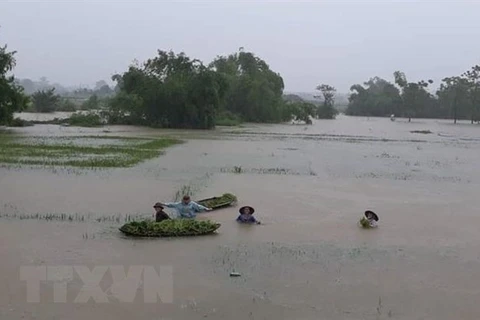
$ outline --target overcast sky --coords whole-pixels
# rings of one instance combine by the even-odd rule
[[[109,80],[112,74],[124,71],[134,59],[142,61],[155,55],[157,49],[180,51],[208,63],[217,55],[224,55],[237,51],[240,46],[258,55],[283,76],[288,91],[312,91],[318,83],[327,83],[336,86],[340,92],[347,92],[352,84],[363,82],[373,76],[380,76],[390,80],[395,69],[404,71],[410,81],[431,78],[437,82],[446,76],[458,75],[475,64],[480,64],[480,1],[447,1],[437,0],[425,1],[360,0],[340,1],[250,1],[246,0],[228,1],[155,1],[113,0],[12,1],[0,0],[0,45],[7,43],[10,49],[18,51],[16,77],[37,79],[45,75],[50,81],[70,85],[92,85],[99,79]]]

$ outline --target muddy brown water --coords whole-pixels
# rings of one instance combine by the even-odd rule
[[[11,214],[18,218],[0,218],[0,319],[7,319],[259,319],[478,319],[480,315],[480,250],[478,228],[480,221],[477,205],[480,176],[480,126],[463,123],[453,125],[449,121],[417,120],[409,123],[402,119],[355,118],[340,116],[336,121],[316,121],[313,126],[293,125],[246,125],[240,128],[219,128],[213,131],[158,130],[120,126],[90,129],[43,125],[14,129],[24,135],[40,136],[115,135],[152,137],[170,135],[185,139],[186,143],[169,148],[164,155],[129,169],[95,170],[32,168],[0,168],[0,214]],[[150,216],[152,203],[160,200],[169,201],[183,185],[191,185],[197,199],[230,192],[239,196],[239,205],[249,204],[256,208],[256,216],[265,224],[258,226],[239,226],[234,221],[239,206],[200,215],[201,219],[214,219],[222,223],[218,235],[189,239],[129,239],[119,233],[115,222],[72,222],[19,220],[18,215],[61,213],[105,216],[143,213]],[[69,283],[67,303],[54,302],[52,283],[41,284],[41,303],[27,303],[26,283],[19,278],[20,266],[62,266],[171,266],[173,270],[173,302],[145,304],[140,294],[133,303],[121,303],[110,297],[109,303],[73,303],[82,285],[76,278]],[[365,209],[372,209],[381,216],[378,230],[360,230],[356,224]],[[413,130],[430,130],[433,134],[415,134]],[[232,278],[228,274],[235,269],[242,277]],[[232,173],[233,167],[241,167],[242,174]],[[105,289],[112,282],[105,275]]]

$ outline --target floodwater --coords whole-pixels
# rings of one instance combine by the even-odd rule
[[[411,121],[339,116],[336,121],[317,121],[312,125],[248,125],[238,128],[219,128],[213,131],[156,130],[124,126],[100,128],[77,128],[46,125],[13,129],[26,135],[43,136],[73,135],[152,136],[171,135],[185,139],[186,143],[169,148],[164,155],[129,169],[95,170],[21,168],[0,168],[0,214],[21,215],[60,213],[105,216],[143,213],[149,216],[153,202],[172,200],[177,190],[186,184],[195,191],[195,200],[230,192],[238,196],[240,205],[252,205],[262,226],[240,226],[235,223],[238,207],[201,214],[200,218],[215,219],[222,224],[217,235],[188,239],[133,240],[121,236],[116,223],[38,221],[0,218],[0,319],[9,319],[190,319],[480,319],[480,243],[477,201],[480,179],[480,126],[461,123],[454,125],[448,121],[420,120]],[[41,284],[41,303],[27,303],[26,282],[19,279],[20,266],[68,266],[169,266],[173,268],[173,301],[164,303],[144,303],[141,293],[133,303],[118,302],[112,296],[108,303],[73,303],[82,285],[79,279],[69,282],[67,303],[54,302],[52,283]],[[363,230],[355,225],[366,209],[372,209],[380,215],[379,229]],[[242,277],[228,277],[231,271],[240,272]],[[416,130],[431,130],[431,134],[411,133]],[[107,273],[104,285],[112,284]]]

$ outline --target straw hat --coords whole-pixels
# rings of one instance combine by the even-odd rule
[[[255,210],[253,207],[249,206],[244,206],[240,208],[239,211],[240,215],[241,213],[242,215],[245,208],[249,208],[250,212],[250,214],[252,214],[256,211]]]
[[[378,215],[372,211],[371,210],[367,210],[366,212],[365,210],[365,216],[367,217],[368,214],[373,215],[373,219],[376,221],[380,220],[379,219]]]

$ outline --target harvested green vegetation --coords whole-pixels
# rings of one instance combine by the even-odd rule
[[[202,221],[190,219],[173,219],[169,220],[165,220],[161,222],[156,222],[148,220],[137,222],[139,221],[130,222],[123,225],[119,230],[125,234],[130,236],[145,237],[170,237],[193,236],[200,236],[214,233],[220,226],[220,224],[212,221]]]
[[[363,217],[362,217],[359,222],[359,226],[366,229],[370,229],[371,227],[370,223],[367,218]]]
[[[233,194],[225,193],[220,197],[216,197],[202,200],[198,201],[199,204],[204,206],[208,208],[213,208],[211,209],[219,208],[233,204],[237,201],[237,197]]]
[[[179,140],[168,138],[155,139],[99,136],[52,137],[27,137],[0,133],[0,163],[11,164],[53,166],[67,166],[87,168],[100,168],[131,167],[143,161],[157,157],[163,153],[162,149],[181,142]]]

